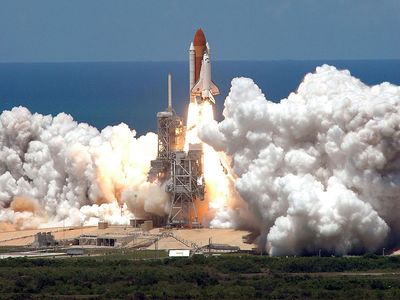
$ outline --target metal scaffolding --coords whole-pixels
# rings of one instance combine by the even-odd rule
[[[202,173],[202,153],[201,149],[190,149],[188,153],[182,151],[174,153],[171,166],[171,181],[167,186],[167,190],[171,195],[169,216],[168,217],[168,226],[182,226],[199,227],[198,215],[195,203],[196,199],[204,200],[204,179]]]
[[[166,183],[166,189],[170,198],[170,207],[166,226],[196,227],[200,226],[198,219],[198,214],[195,203],[196,200],[204,200],[204,192],[205,188],[204,184],[202,158],[203,154],[201,144],[189,145],[189,152],[183,151],[185,135],[185,129],[182,118],[177,115],[172,108],[171,90],[171,80],[169,75],[169,88],[168,107],[167,111],[157,113],[158,137],[158,154],[156,160],[151,161],[151,168],[149,174],[149,181],[156,181],[161,184]]]
[[[161,183],[165,182],[170,176],[170,170],[172,155],[175,151],[183,148],[185,127],[184,128],[182,119],[173,111],[157,112],[158,138],[158,154],[156,160],[151,161],[151,169],[149,173],[149,178],[151,182],[157,180]]]

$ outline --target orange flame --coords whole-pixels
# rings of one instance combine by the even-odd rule
[[[227,174],[225,174],[222,163],[224,160],[223,153],[218,153],[210,146],[199,139],[198,134],[198,127],[200,124],[209,122],[214,120],[213,105],[207,101],[200,104],[191,102],[189,105],[187,121],[187,126],[185,144],[185,151],[189,150],[189,144],[202,144],[203,152],[204,180],[205,178],[206,187],[205,204],[197,203],[197,208],[199,211],[199,220],[205,225],[218,211],[225,210],[228,205],[229,191],[229,179]]]

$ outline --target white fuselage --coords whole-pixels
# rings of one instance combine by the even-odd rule
[[[203,101],[207,100],[215,103],[214,95],[218,95],[219,91],[218,87],[212,82],[211,75],[211,63],[208,51],[205,51],[203,55],[200,74],[199,79],[191,88],[191,100]],[[190,75],[190,79],[192,79],[192,75]]]

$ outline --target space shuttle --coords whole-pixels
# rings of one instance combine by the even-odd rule
[[[201,103],[205,101],[208,101],[215,104],[214,96],[219,95],[220,93],[218,87],[213,82],[211,78],[211,70],[210,49],[209,45],[206,41],[205,36],[202,29],[198,29],[195,34],[194,39],[189,48],[189,81],[190,101]]]

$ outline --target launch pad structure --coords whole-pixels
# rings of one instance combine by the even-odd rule
[[[151,168],[149,174],[149,178],[152,182],[156,180],[161,184],[165,184],[166,191],[169,195],[169,210],[167,222],[167,227],[202,227],[198,219],[198,214],[195,203],[198,200],[204,200],[205,185],[203,175],[203,166],[202,161],[203,157],[202,144],[189,144],[188,152],[184,151],[185,139],[185,128],[182,118],[176,114],[172,107],[171,76],[169,73],[168,78],[168,106],[167,111],[157,112],[158,142],[158,147],[157,158],[151,162]]]

